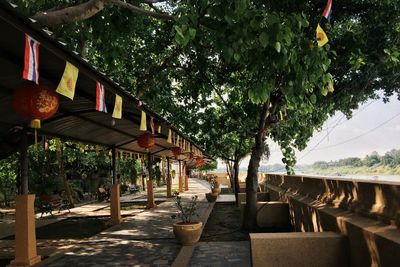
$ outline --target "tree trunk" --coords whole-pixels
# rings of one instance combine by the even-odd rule
[[[258,131],[255,137],[255,143],[252,149],[251,157],[249,163],[246,180],[246,205],[243,218],[243,228],[249,232],[253,232],[257,230],[256,216],[257,210],[257,199],[258,177],[258,169],[260,164],[261,158],[264,152],[264,143],[266,136],[266,122],[269,114],[268,109],[269,105],[269,101],[264,103],[262,111],[259,122]]]
[[[234,172],[233,174],[234,178],[234,186],[233,186],[235,194],[235,201],[237,206],[238,204],[238,194],[240,190],[239,179],[239,158],[235,157],[234,166],[233,164]]]
[[[70,204],[70,207],[74,207],[74,200],[73,200],[70,188],[66,178],[64,165],[63,148],[62,142],[60,141],[56,151],[57,160],[59,165],[59,176],[61,179],[63,183],[66,195],[68,200]]]

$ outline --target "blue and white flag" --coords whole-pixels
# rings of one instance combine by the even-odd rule
[[[29,35],[25,34],[26,39],[25,44],[24,68],[23,75],[23,79],[29,80],[34,82],[39,85],[39,45],[41,44],[31,37]]]

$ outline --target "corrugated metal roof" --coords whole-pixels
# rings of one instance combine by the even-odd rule
[[[66,60],[79,68],[79,73],[74,101],[60,95],[60,108],[55,116],[42,122],[42,127],[39,131],[40,134],[58,137],[107,146],[115,146],[120,149],[141,153],[150,152],[160,156],[173,156],[169,149],[172,145],[167,142],[168,129],[171,128],[200,150],[202,149],[173,127],[169,122],[158,115],[145,105],[137,106],[138,100],[106,76],[97,71],[84,60],[55,40],[29,20],[21,15],[16,9],[6,2],[0,0],[0,32],[2,36],[0,43],[0,147],[0,158],[8,155],[11,151],[16,150],[15,127],[27,125],[28,121],[18,116],[13,109],[11,104],[14,88],[28,82],[22,79],[25,38],[25,32],[40,42],[40,83],[56,88],[62,76]],[[156,144],[149,152],[137,145],[136,139],[140,134],[139,125],[142,108],[149,115],[147,121],[149,130],[150,115],[154,117],[156,127],[161,124],[162,132],[156,134]],[[96,112],[95,107],[95,84],[96,80],[104,84],[106,91],[106,103],[109,113]],[[114,104],[115,94],[120,95],[123,99],[123,118],[113,120],[111,116]]]

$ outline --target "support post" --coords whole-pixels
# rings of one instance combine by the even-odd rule
[[[35,228],[35,219],[34,208],[35,194],[29,194],[28,185],[28,159],[27,148],[28,150],[27,134],[25,130],[22,134],[20,146],[20,163],[21,195],[16,196],[15,203],[16,201],[15,218],[15,259],[11,261],[10,266],[31,266],[41,261],[41,257],[37,255],[36,233]]]
[[[112,148],[112,185],[110,189],[111,197],[110,209],[111,211],[111,221],[116,224],[118,224],[123,221],[122,220],[120,206],[120,187],[118,179],[117,181],[116,170],[116,149],[114,145]]]
[[[179,164],[179,190],[180,194],[182,192],[184,192],[183,186],[183,182],[182,171],[181,160],[178,160]]]
[[[142,181],[142,191],[146,191],[146,182],[144,178],[144,154],[141,160],[141,165],[142,175],[141,173]]]
[[[172,184],[170,172],[170,159],[171,158],[167,157],[167,198],[171,198],[172,194]]]
[[[188,179],[189,178],[187,172],[187,165],[185,160],[184,164],[184,168],[185,182],[185,191],[188,191],[189,190]]]
[[[147,182],[147,204],[146,208],[148,208],[148,209],[156,207],[156,206],[154,198],[153,182],[152,177],[152,162],[151,155],[152,154],[148,153],[148,172],[149,176]]]

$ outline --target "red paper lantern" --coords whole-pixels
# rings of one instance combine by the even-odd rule
[[[196,157],[196,165],[195,163],[196,167],[202,166],[204,162],[203,158],[201,157]]]
[[[16,87],[13,97],[12,105],[17,114],[24,118],[32,120],[37,127],[33,128],[40,128],[40,121],[51,117],[57,112],[59,105],[59,100],[58,95],[55,91],[50,89],[50,87],[46,86],[30,83],[17,88]]]
[[[149,149],[155,145],[155,139],[154,135],[146,132],[140,135],[137,140],[139,146],[146,149]]]
[[[179,147],[172,147],[171,150],[175,157],[176,159],[181,153],[181,148]]]

